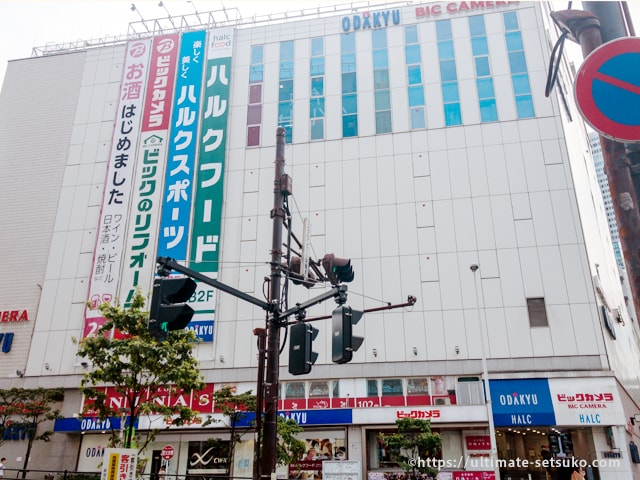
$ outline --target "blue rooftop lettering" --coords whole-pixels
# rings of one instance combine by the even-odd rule
[[[351,30],[355,30],[388,27],[390,24],[390,20],[393,25],[400,24],[400,9],[397,9],[378,12],[366,12],[361,15],[355,15],[352,17],[344,16],[341,22],[342,28],[344,32],[348,32]]]

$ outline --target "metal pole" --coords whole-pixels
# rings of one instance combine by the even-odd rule
[[[254,452],[253,461],[253,479],[257,480],[260,478],[261,442],[262,422],[264,395],[264,381],[265,359],[265,355],[267,334],[267,330],[263,328],[257,328],[252,331],[258,338],[258,370],[256,400],[255,421]]]
[[[275,480],[276,476],[277,415],[278,397],[280,332],[280,317],[279,313],[280,301],[282,245],[282,229],[285,218],[283,187],[282,183],[285,163],[284,153],[285,141],[285,128],[278,127],[276,135],[276,148],[274,190],[274,202],[271,217],[273,221],[273,230],[271,256],[271,270],[269,298],[273,311],[267,322],[267,337],[266,370],[264,413],[263,442],[261,468],[261,478],[270,478]]]
[[[481,352],[482,372],[485,402],[488,418],[488,422],[490,441],[490,467],[495,473],[496,480],[500,478],[498,463],[497,447],[492,407],[487,360],[487,353],[489,349],[488,335],[484,307],[484,302],[481,285],[478,289],[477,272],[480,267],[476,264],[472,264],[470,268],[473,273],[476,293],[476,303],[478,310],[479,325],[481,330]]]
[[[612,204],[619,229],[620,243],[627,269],[636,315],[640,314],[640,215],[635,183],[632,174],[633,167],[623,143],[600,136],[604,165],[610,189]],[[584,58],[604,43],[600,25],[605,22],[607,35],[624,35],[626,31],[623,25],[617,25],[624,20],[618,13],[620,8],[617,2],[584,2],[585,8],[590,8],[602,15],[601,20],[592,12],[573,10],[555,12],[551,15],[554,21],[562,27],[569,29],[573,37],[568,37],[580,44]]]

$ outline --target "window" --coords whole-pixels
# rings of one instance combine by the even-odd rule
[[[329,391],[328,382],[324,381],[310,381],[309,394],[309,398],[318,397],[329,397]]]
[[[285,399],[294,399],[305,398],[305,387],[304,382],[289,382],[286,384],[285,395]]]
[[[505,42],[507,47],[511,77],[513,87],[518,118],[530,118],[535,116],[533,101],[531,93],[523,41],[519,27],[517,12],[505,12],[503,16],[505,28]]]
[[[251,47],[251,60],[249,78],[249,105],[247,111],[247,146],[259,146],[260,142],[260,131],[262,107],[262,86],[264,69],[263,64],[264,45],[255,45]]]
[[[310,136],[311,140],[319,140],[324,138],[324,118],[325,114],[324,101],[324,76],[325,70],[324,47],[324,39],[321,37],[311,39],[311,51],[310,68],[311,88],[310,111]]]
[[[457,379],[456,386],[456,403],[459,405],[477,405],[485,403],[484,400],[483,384],[479,377],[461,377]]]
[[[496,101],[489,59],[488,43],[487,42],[483,15],[469,17],[469,26],[472,38],[471,39],[472,50],[474,58],[476,81],[480,113],[481,122],[492,122],[498,120]]]
[[[451,24],[451,20],[441,20],[436,22],[436,29],[438,45],[440,71],[443,93],[444,113],[446,126],[460,125],[462,122],[460,104],[458,96],[458,88],[454,46],[452,41]]]
[[[391,104],[388,63],[387,38],[387,29],[380,29],[376,30],[372,30],[373,60],[375,110],[376,134],[389,133],[392,131],[391,118]]]
[[[410,115],[411,129],[420,129],[425,128],[426,124],[425,119],[425,104],[424,89],[421,71],[421,55],[418,34],[416,25],[412,25],[405,27],[405,62],[407,66],[408,96],[410,111]]]
[[[280,53],[279,76],[280,84],[278,114],[278,125],[284,128],[286,133],[286,141],[288,144],[292,143],[292,129],[293,93],[293,84],[294,66],[293,62],[294,54],[294,41],[286,41],[280,43]]]
[[[402,380],[400,379],[382,379],[382,396],[403,396]]]
[[[407,395],[429,395],[429,378],[424,377],[422,378],[414,378],[408,379],[407,384]]]
[[[548,321],[546,311],[544,298],[527,298],[527,305],[529,317],[530,325],[532,327],[544,327],[548,326]]]
[[[374,397],[379,396],[378,389],[378,381],[375,379],[368,379],[367,382],[367,396],[370,397]]]

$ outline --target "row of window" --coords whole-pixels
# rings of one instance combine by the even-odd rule
[[[451,20],[440,20],[435,23],[445,126],[454,126],[463,124]],[[481,122],[498,122],[498,114],[488,46],[483,15],[468,17]],[[529,118],[535,116],[522,38],[516,11],[503,13],[509,65],[518,118]],[[392,133],[392,123],[387,40],[387,29],[372,29],[372,49],[376,134]],[[417,25],[404,26],[405,42],[405,60],[408,83],[407,90],[411,129],[426,129],[426,110],[421,51]],[[356,33],[341,34],[341,81],[342,137],[358,137],[358,113],[356,57]],[[325,137],[324,78],[325,66],[323,37],[311,38],[311,55],[309,69],[311,85],[310,106],[310,139],[321,140]],[[251,52],[249,99],[247,118],[247,146],[256,146],[260,144],[260,126],[262,114],[262,84],[264,77],[264,45],[254,45]],[[278,125],[285,128],[287,143],[291,143],[293,134],[293,103],[294,41],[285,41],[280,43]]]

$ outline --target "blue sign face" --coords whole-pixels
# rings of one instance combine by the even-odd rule
[[[523,380],[490,380],[490,389],[494,422],[496,426],[542,426],[555,425],[555,417],[548,383],[548,379],[527,379]]]
[[[278,415],[286,419],[294,419],[300,426],[317,425],[352,424],[352,409],[321,409],[313,410],[302,410],[280,411]],[[243,427],[252,425],[255,417],[254,412],[248,412],[245,417],[239,419],[236,423],[235,427]]]
[[[54,423],[54,432],[75,432],[98,431],[104,431],[119,430],[121,427],[121,419],[117,417],[113,417],[102,420],[96,417],[85,417],[77,418],[64,418],[56,419]],[[124,423],[128,425],[128,417]],[[137,428],[137,420],[135,426]]]

